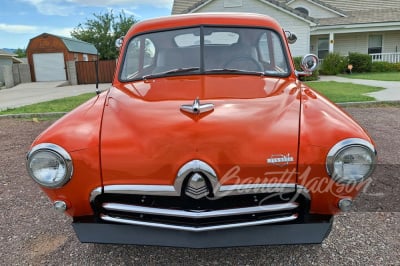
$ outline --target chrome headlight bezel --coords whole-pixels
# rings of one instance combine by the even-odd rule
[[[372,173],[375,167],[376,157],[376,151],[374,146],[369,142],[363,139],[357,138],[348,138],[340,141],[332,147],[328,153],[326,160],[326,169],[329,176],[334,180],[339,183],[344,184],[356,184],[361,182],[368,178]],[[344,152],[354,148],[361,149],[365,151],[365,155],[369,156],[370,163],[369,168],[363,175],[359,176],[342,176],[338,175],[335,171],[335,163],[338,159]]]
[[[72,159],[70,155],[66,150],[59,146],[55,144],[51,143],[42,143],[35,146],[28,152],[27,156],[26,167],[29,174],[34,181],[43,186],[47,188],[59,188],[63,186],[71,180],[73,173],[73,164]],[[51,157],[63,166],[63,172],[61,176],[51,182],[45,181],[46,178],[36,176],[32,168],[32,164],[37,156],[44,153],[48,155],[45,156]]]

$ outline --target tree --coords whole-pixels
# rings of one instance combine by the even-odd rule
[[[17,56],[17,58],[25,58],[26,56],[26,50],[24,49],[19,48],[14,51],[14,52]]]
[[[84,24],[80,24],[71,32],[71,36],[80,40],[93,44],[97,48],[100,59],[116,59],[118,56],[118,51],[115,46],[115,42],[119,37],[124,36],[132,25],[138,21],[132,16],[126,16],[123,10],[117,17],[111,10],[107,13],[103,14],[93,14],[94,19],[88,19]]]

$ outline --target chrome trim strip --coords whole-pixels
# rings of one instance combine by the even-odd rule
[[[194,227],[173,225],[161,223],[156,223],[140,221],[125,219],[123,218],[113,217],[106,215],[101,215],[101,219],[105,221],[134,225],[143,226],[154,227],[159,228],[176,230],[194,232],[202,232],[214,230],[230,229],[231,228],[243,227],[259,225],[263,225],[275,223],[286,222],[295,220],[298,216],[297,214],[293,214],[293,215],[282,217],[275,218],[256,221],[228,224],[211,226],[199,227]]]
[[[103,203],[103,208],[107,210],[128,212],[131,213],[135,213],[155,215],[160,215],[177,217],[190,218],[196,218],[200,219],[218,217],[250,214],[270,212],[290,210],[294,209],[298,207],[298,203],[287,203],[267,205],[260,205],[252,207],[238,208],[219,210],[212,211],[196,212],[196,210],[191,211],[187,211],[170,209],[165,209],[123,204],[113,203]]]
[[[107,185],[109,186],[104,186],[104,193],[107,194],[112,194],[110,193],[119,194],[124,194],[145,195],[149,195],[172,196],[178,196],[181,194],[176,190],[175,190],[174,186],[166,185]]]
[[[285,193],[296,192],[302,195],[308,199],[311,199],[308,189],[303,186],[295,184],[276,183],[274,184],[255,184],[233,185],[224,185],[220,186],[218,180],[214,189],[218,188],[218,192],[214,192],[216,197],[231,195],[238,195],[260,193]],[[183,179],[182,179],[173,186],[167,185],[108,185],[104,186],[104,193],[107,194],[111,193],[120,194],[145,195],[168,196],[180,196]],[[101,193],[101,186],[92,191],[90,199],[92,202],[95,197]]]
[[[275,183],[273,184],[254,184],[232,185],[224,185],[220,187],[218,191],[215,195],[217,197],[235,195],[251,194],[258,193],[293,193],[297,191],[297,193],[302,195],[306,198],[310,200],[311,198],[310,194],[307,188],[303,186],[295,184],[281,183]]]
[[[237,194],[251,194],[245,192],[258,193],[283,192],[295,192],[296,190],[296,184],[285,184],[277,183],[275,184],[254,184],[232,185],[226,185],[220,186],[219,191],[217,192],[223,193],[230,192],[236,195]]]
[[[297,185],[297,194],[299,194],[303,196],[308,200],[311,200],[311,196],[309,191],[306,187],[299,185]]]
[[[102,194],[103,189],[101,188],[103,187],[97,187],[96,189],[92,190],[92,192],[90,194],[90,200],[89,198],[90,203],[93,203],[95,199],[98,195]]]

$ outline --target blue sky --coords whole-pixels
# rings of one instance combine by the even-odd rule
[[[87,19],[93,19],[93,13],[99,14],[107,12],[112,9],[117,15],[122,9],[128,15],[133,15],[136,19],[141,20],[156,17],[170,15],[173,0],[6,0],[1,1],[0,16],[0,48],[26,48],[30,39],[44,32],[70,37],[69,33],[80,23],[84,24]]]

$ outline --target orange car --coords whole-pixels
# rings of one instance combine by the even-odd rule
[[[282,30],[276,21],[265,15],[237,13],[203,13],[152,19],[135,24],[119,42],[121,51],[112,87],[74,110],[55,123],[35,140],[27,157],[27,168],[30,175],[48,195],[56,209],[73,217],[73,226],[81,242],[115,243],[196,247],[207,247],[307,243],[320,243],[330,231],[334,214],[350,209],[353,201],[374,169],[376,153],[372,139],[355,121],[328,100],[299,81],[298,77],[310,74],[317,66],[318,58],[307,54],[302,61],[303,72],[296,72],[288,45],[295,40],[295,35]]]

